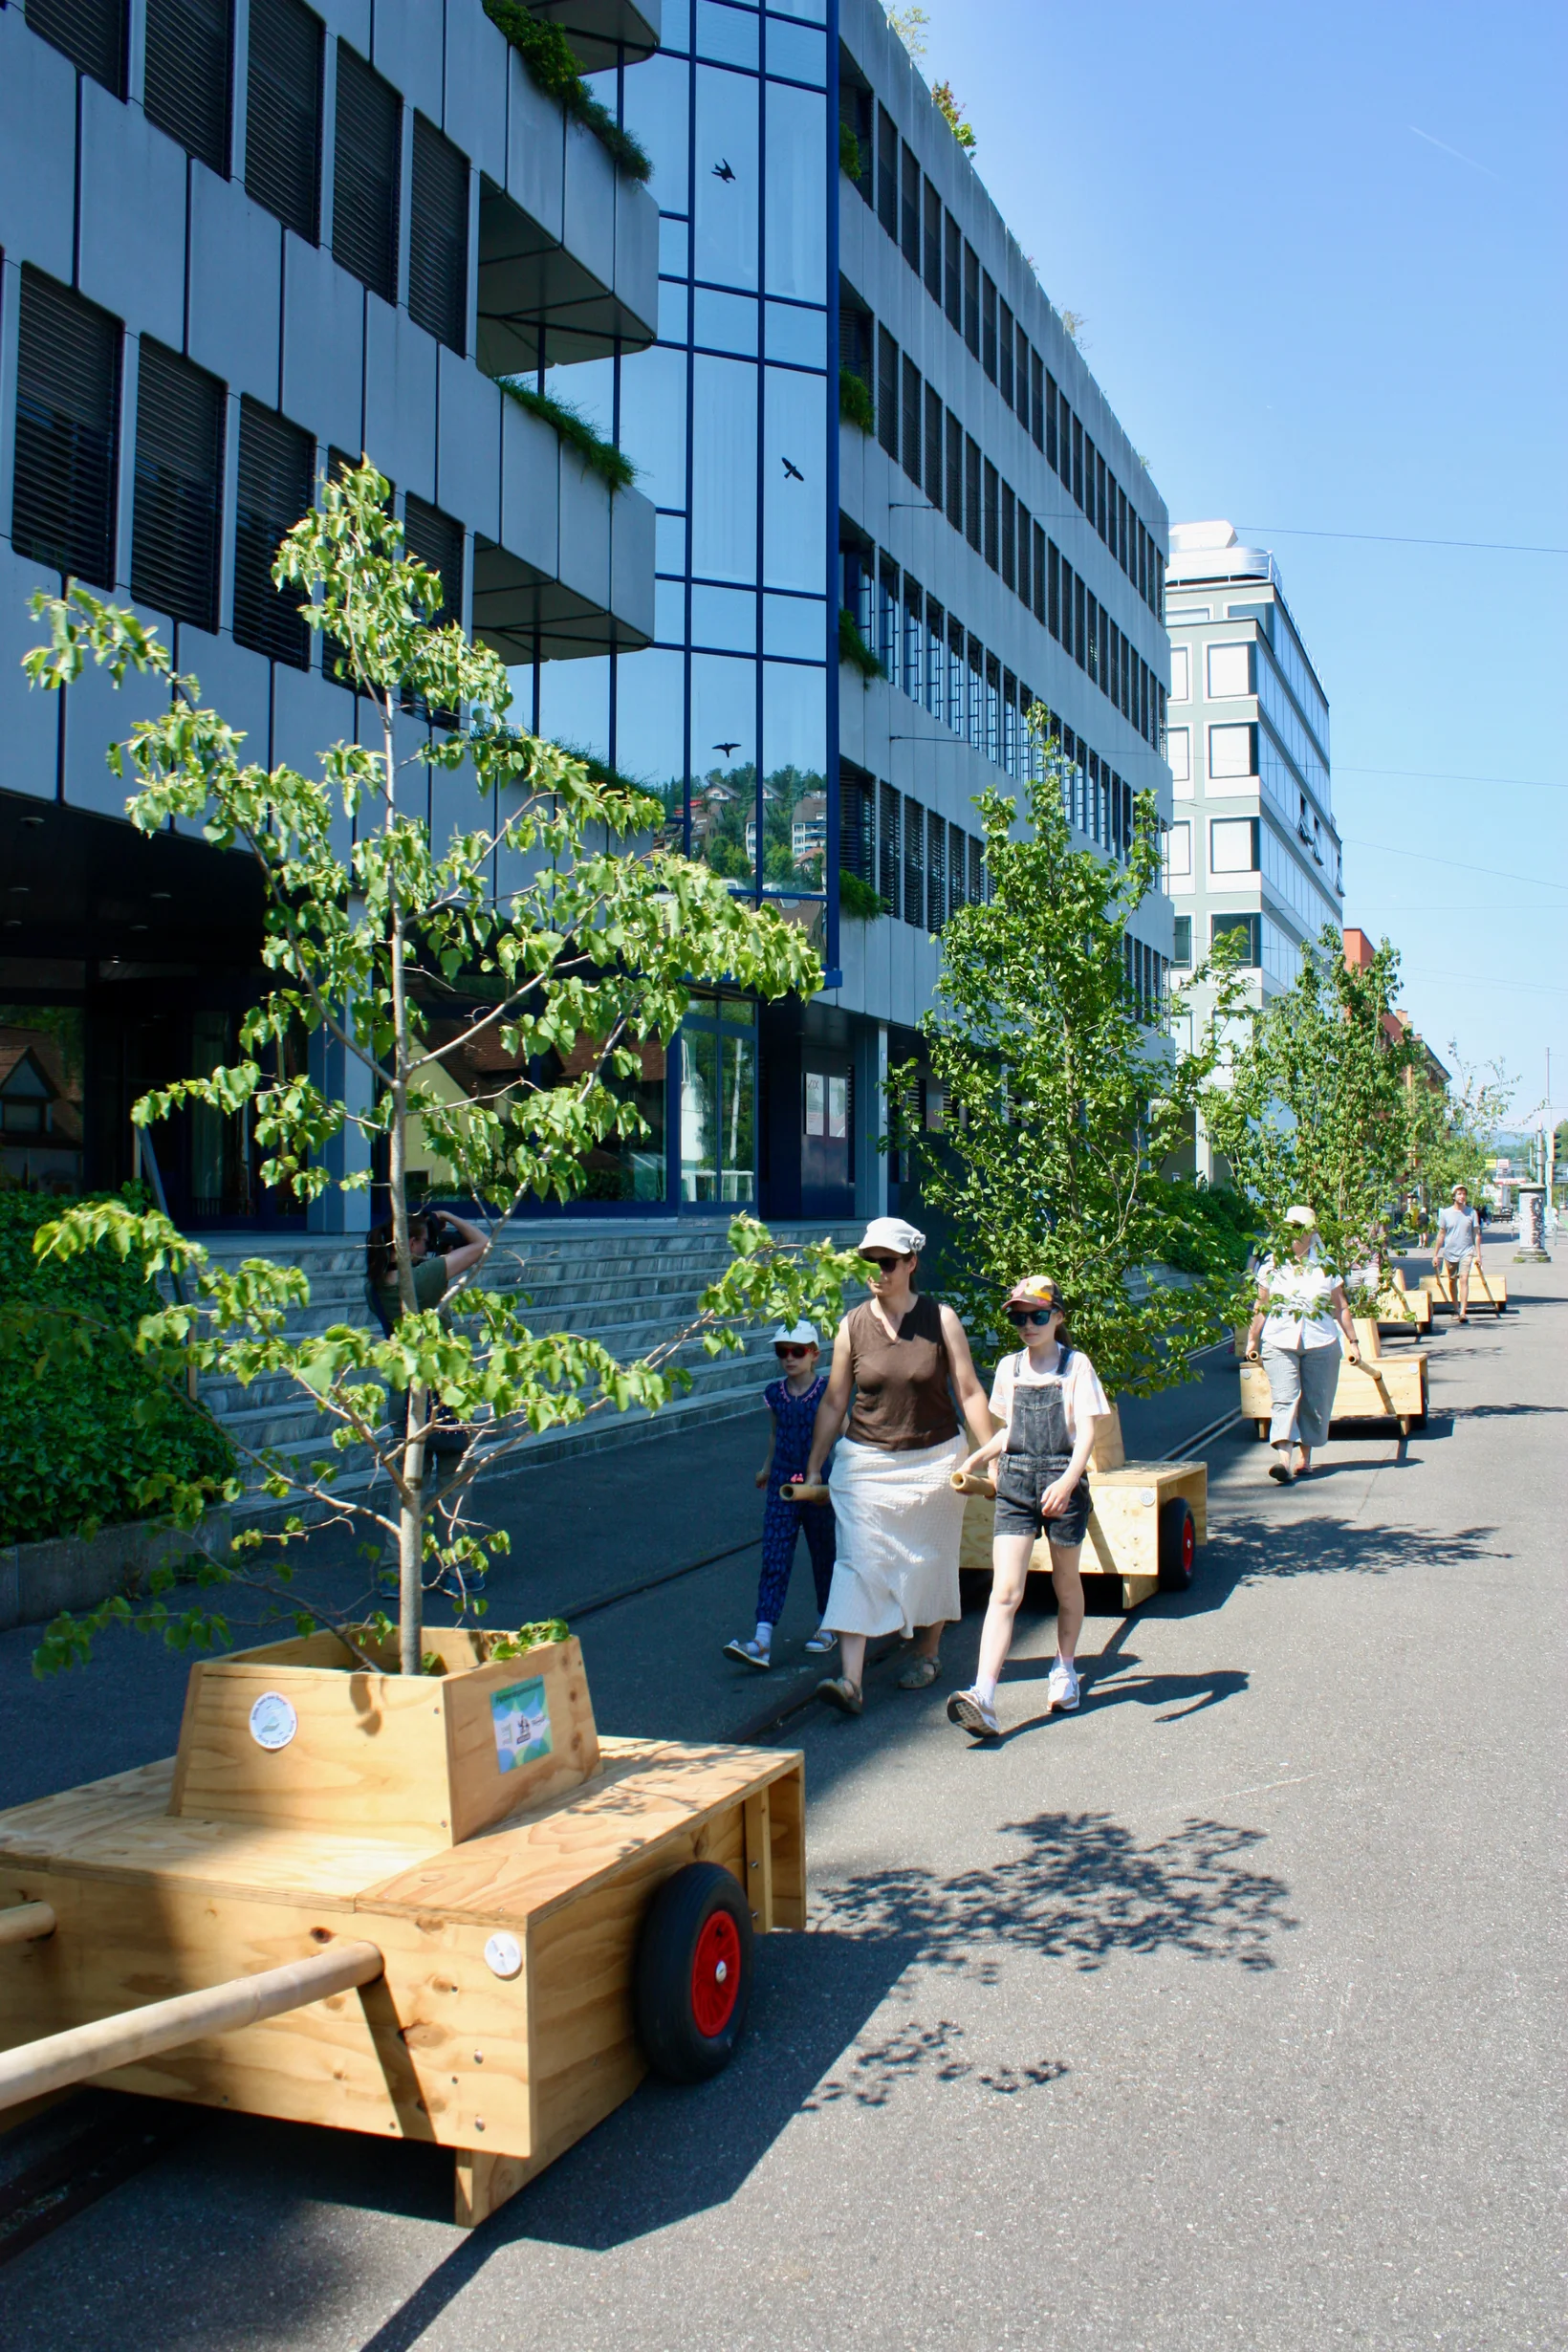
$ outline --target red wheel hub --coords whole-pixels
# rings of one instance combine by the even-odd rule
[[[692,1965],[691,1996],[693,2015],[699,2032],[708,2039],[722,2034],[733,2014],[740,1989],[741,1947],[738,1930],[728,1910],[716,1909],[704,1924],[698,1938]]]
[[[1195,1528],[1191,1518],[1187,1516],[1183,1525],[1182,1547],[1182,1566],[1184,1573],[1190,1575],[1195,1557]]]

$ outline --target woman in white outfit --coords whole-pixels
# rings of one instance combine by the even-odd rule
[[[991,1431],[987,1403],[957,1315],[913,1287],[925,1236],[902,1219],[874,1219],[860,1244],[872,1296],[843,1318],[836,1337],[829,1382],[818,1408],[804,1479],[815,1481],[849,1409],[849,1426],[837,1450],[830,1483],[838,1547],[823,1625],[839,1636],[841,1674],[820,1685],[821,1695],[850,1714],[860,1712],[865,1642],[882,1634],[916,1635],[916,1655],[899,1681],[901,1688],[921,1689],[936,1679],[943,1624],[960,1616],[958,1563],[965,1497],[951,1487],[951,1474],[967,1451],[960,1431],[960,1409],[976,1448],[989,1442]]]
[[[1247,1339],[1247,1356],[1256,1359],[1261,1336],[1263,1363],[1269,1376],[1273,1407],[1270,1435],[1275,1455],[1268,1475],[1278,1483],[1290,1483],[1292,1441],[1299,1448],[1296,1475],[1309,1472],[1313,1449],[1326,1441],[1339,1375],[1341,1330],[1352,1364],[1361,1361],[1340,1275],[1321,1257],[1315,1213],[1309,1207],[1292,1207],[1284,1219],[1291,1231],[1291,1258],[1268,1257],[1259,1269],[1257,1297]]]

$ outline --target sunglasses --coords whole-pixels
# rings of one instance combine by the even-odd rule
[[[1058,1306],[1053,1305],[1036,1309],[1010,1308],[1006,1311],[1010,1321],[1016,1327],[1021,1328],[1027,1325],[1047,1325],[1053,1315],[1059,1312]]]
[[[902,1261],[898,1257],[862,1253],[864,1262],[884,1274],[890,1271]]]
[[[781,1359],[798,1359],[806,1357],[815,1351],[807,1344],[776,1343],[774,1353]]]

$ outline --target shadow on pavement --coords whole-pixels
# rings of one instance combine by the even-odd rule
[[[1301,1520],[1245,1520],[1212,1530],[1202,1556],[1202,1571],[1187,1594],[1162,1598],[1160,1614],[1180,1617],[1202,1615],[1220,1608],[1238,1586],[1299,1576],[1364,1575],[1381,1577],[1407,1569],[1454,1569],[1484,1559],[1508,1559],[1514,1555],[1492,1540],[1500,1531],[1488,1523],[1446,1531],[1402,1526],[1380,1526],[1321,1513]]]

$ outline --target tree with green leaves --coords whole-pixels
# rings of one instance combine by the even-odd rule
[[[1414,1209],[1424,1230],[1431,1225],[1438,1209],[1448,1202],[1454,1186],[1463,1182],[1479,1200],[1495,1146],[1493,1139],[1510,1113],[1518,1082],[1498,1059],[1482,1065],[1465,1062],[1454,1040],[1448,1047],[1453,1071],[1442,1086],[1431,1085],[1418,1060],[1412,1071],[1407,1104],[1408,1168]]]
[[[1239,985],[1223,957],[1216,969],[1216,1012],[1189,1053],[1180,1053],[1163,1031],[1163,1007],[1140,1002],[1125,957],[1126,924],[1158,882],[1162,851],[1155,797],[1140,795],[1126,865],[1072,845],[1062,782],[1070,773],[1037,709],[1029,718],[1044,774],[1025,787],[1021,838],[1014,799],[992,790],[980,797],[990,897],[956,910],[945,925],[936,1001],[922,1026],[942,1107],[941,1135],[899,1137],[914,1153],[922,1197],[950,1225],[953,1239],[946,1289],[972,1333],[1005,1334],[1000,1302],[1021,1275],[1048,1272],[1064,1293],[1073,1339],[1090,1355],[1109,1393],[1147,1394],[1188,1379],[1195,1355],[1230,1328],[1237,1274],[1232,1234],[1204,1214],[1197,1187],[1161,1173],[1189,1137],[1218,1061],[1218,1028],[1232,1009]],[[1175,1283],[1163,1271],[1179,1262],[1189,1270]]]
[[[1330,925],[1302,957],[1297,981],[1254,1013],[1229,1072],[1229,1085],[1212,1096],[1206,1116],[1209,1137],[1262,1210],[1272,1241],[1285,1246],[1280,1225],[1287,1208],[1298,1204],[1313,1208],[1327,1253],[1344,1274],[1382,1249],[1408,1177],[1408,1072],[1419,1069],[1420,1050],[1392,1016],[1400,959],[1386,939],[1364,968],[1348,964],[1339,932]]]
[[[655,1410],[687,1379],[676,1359],[693,1339],[716,1354],[763,1316],[835,1318],[850,1260],[823,1245],[792,1254],[748,1219],[730,1227],[735,1257],[687,1327],[628,1364],[589,1338],[530,1330],[517,1296],[486,1280],[503,1222],[526,1197],[573,1199],[593,1146],[645,1132],[628,1084],[641,1071],[639,1044],[675,1037],[696,979],[721,976],[770,998],[817,988],[820,964],[800,929],[736,897],[707,867],[660,847],[661,803],[512,725],[504,665],[446,622],[440,575],[405,555],[385,481],[369,463],[332,481],[280,546],[272,577],[376,715],[378,741],[327,746],[316,776],[260,766],[142,621],[77,587],[32,601],[50,637],[26,658],[35,686],[65,687],[94,660],[120,685],[132,669],[169,677],[168,708],[110,751],[111,766],[135,777],[126,812],[141,831],[198,822],[215,848],[253,859],[266,891],[263,959],[275,984],[241,1024],[241,1061],[144,1096],[132,1114],[144,1126],[189,1101],[249,1114],[269,1182],[303,1204],[369,1183],[372,1147],[385,1150],[400,1316],[390,1338],[349,1324],[291,1338],[287,1312],[309,1298],[304,1274],[262,1258],[218,1267],[164,1216],[128,1199],[82,1202],[39,1230],[38,1249],[62,1260],[103,1247],[180,1282],[175,1301],[142,1318],[137,1343],[155,1376],[183,1388],[190,1369],[241,1381],[285,1373],[332,1427],[320,1460],[299,1474],[263,1451],[250,1460],[278,1524],[243,1530],[235,1555],[205,1557],[205,1583],[242,1578],[293,1607],[289,1553],[312,1517],[346,1522],[397,1548],[401,1670],[421,1670],[424,1589],[440,1579],[470,1607],[467,1584],[506,1540],[472,1518],[474,1488],[534,1433],[636,1405]],[[486,1253],[440,1310],[418,1305],[404,1187],[413,1122],[485,1215]],[[445,714],[421,731],[412,764],[474,781],[479,823],[441,845],[410,805],[403,711]],[[187,1529],[236,1485],[163,1470],[141,1498]],[[177,1644],[228,1640],[225,1621],[206,1604],[173,1615],[158,1590],[137,1619]],[[505,1080],[456,1101],[442,1060],[486,1041],[499,1047]],[[98,1625],[133,1611],[119,1597],[84,1619],[59,1621],[40,1653],[45,1666],[83,1656]],[[354,1080],[335,1090],[297,1074],[286,1040],[326,1039]],[[461,1461],[444,1467],[429,1440],[442,1408],[470,1434]],[[367,1489],[342,1478],[346,1456],[369,1450],[378,1472]]]

